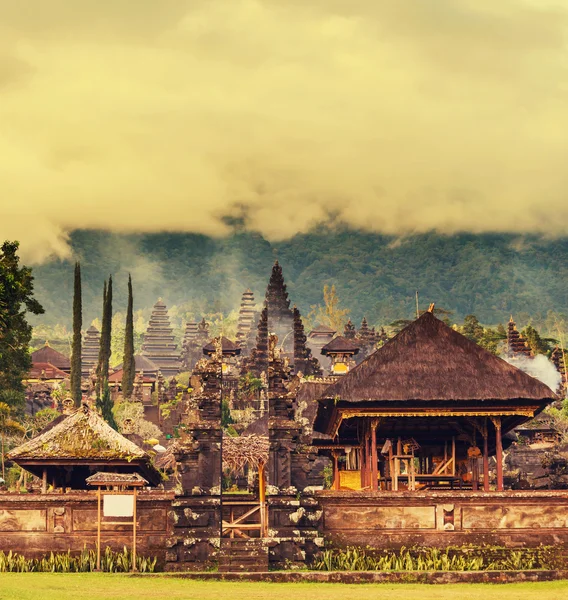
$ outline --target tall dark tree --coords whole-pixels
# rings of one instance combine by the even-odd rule
[[[135,375],[134,340],[133,309],[133,297],[131,276],[129,274],[128,287],[128,302],[126,319],[123,364],[122,393],[124,398],[127,399],[131,398],[133,392]]]
[[[116,430],[118,429],[112,410],[114,405],[112,400],[109,386],[108,381],[105,381],[103,388],[102,396],[99,398],[97,398],[96,405],[101,415],[110,426]]]
[[[82,325],[82,297],[80,265],[78,261],[75,265],[74,278],[73,317],[73,331],[72,350],[70,380],[71,392],[76,407],[80,406],[82,401],[81,378],[82,365],[81,361],[82,343],[81,329]]]
[[[22,381],[26,376],[32,365],[29,347],[32,333],[32,329],[26,319],[26,311],[33,314],[38,315],[44,312],[43,308],[33,296],[33,278],[31,274],[31,269],[25,266],[20,267],[17,253],[19,246],[18,242],[11,242],[5,241],[0,248],[0,388],[6,397],[19,398],[23,405],[23,386]]]
[[[104,389],[105,384],[108,380],[108,375],[110,363],[111,349],[112,325],[112,277],[109,277],[108,284],[105,281],[103,292],[103,309],[100,344],[97,371],[97,396],[99,396]]]
[[[99,339],[99,351],[96,371],[97,379],[96,388],[97,402],[100,396],[103,385],[103,370],[102,365],[104,361],[104,350],[105,344],[103,339],[104,335],[104,324],[106,320],[106,310],[107,282],[105,279],[103,289],[102,318],[101,335]]]

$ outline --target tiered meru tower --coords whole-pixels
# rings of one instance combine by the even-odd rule
[[[321,376],[321,370],[318,360],[314,358],[306,344],[306,337],[298,308],[290,309],[290,303],[281,267],[276,260],[266,292],[264,306],[259,318],[256,330],[256,344],[249,357],[243,362],[242,370],[245,374],[248,370],[258,376],[263,372],[268,372],[268,362],[269,338],[271,334],[276,334],[277,338],[276,347],[293,366],[296,373],[300,371],[305,375]]]
[[[158,366],[163,376],[167,378],[175,375],[179,373],[181,368],[180,356],[177,350],[177,345],[174,340],[173,329],[171,326],[167,308],[163,301],[159,299],[154,306],[151,315],[149,325],[145,334],[142,349],[142,355],[148,358]]]
[[[283,350],[285,354],[291,357],[293,354],[294,341],[293,336],[293,312],[290,308],[290,302],[281,267],[277,260],[273,267],[265,297],[265,305],[267,309],[267,314],[269,333],[275,333],[278,337],[278,344]]]
[[[508,324],[507,337],[507,355],[509,358],[513,358],[521,356],[525,356],[530,357],[532,354],[527,342],[517,329],[516,323],[514,322],[512,315]]]
[[[101,335],[99,331],[95,326],[91,325],[85,333],[82,348],[81,369],[83,377],[87,377],[90,373],[92,369],[96,367],[98,359],[100,344],[100,337]]]
[[[254,293],[249,289],[247,289],[242,296],[239,313],[236,338],[237,342],[241,349],[245,350],[250,339],[251,331],[254,327],[257,316],[255,309]]]

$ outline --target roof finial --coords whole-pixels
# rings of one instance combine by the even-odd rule
[[[44,346],[46,347],[50,347],[49,341],[47,340],[46,339]]]
[[[436,303],[431,303],[429,306],[428,311],[429,313],[433,313],[434,312],[435,304]]]

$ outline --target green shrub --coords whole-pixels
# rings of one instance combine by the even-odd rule
[[[95,550],[89,550],[84,548],[79,555],[72,555],[70,551],[63,553],[51,553],[38,559],[27,559],[22,555],[10,551],[6,554],[0,550],[0,573],[7,572],[55,572],[59,573],[90,572],[95,571],[97,555]],[[115,552],[107,546],[101,554],[101,570],[108,573],[128,572],[132,564],[132,552],[125,547],[122,552]],[[145,573],[152,573],[156,570],[157,557],[151,558],[137,555],[136,562],[138,571]]]
[[[377,551],[355,547],[348,547],[344,549],[325,549],[312,564],[312,569],[326,571],[464,571],[549,569],[556,568],[554,551],[551,547],[543,546],[539,548],[514,551],[506,548],[496,547],[477,548],[469,545],[469,547],[449,547],[443,550],[436,548],[402,548],[398,551]]]

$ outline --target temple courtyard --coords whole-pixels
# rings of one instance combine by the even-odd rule
[[[127,575],[83,574],[7,574],[0,575],[0,600],[36,600],[38,596],[45,600],[64,600],[80,598],[84,600],[114,599],[127,600],[173,600],[191,598],[203,600],[216,600],[221,597],[233,600],[263,600],[269,597],[277,597],[281,600],[353,600],[361,598],[379,598],[383,600],[394,600],[403,597],[418,597],[422,600],[439,600],[452,599],[459,595],[461,600],[476,600],[482,597],[486,600],[516,600],[520,598],[536,597],[540,600],[560,600],[566,598],[568,593],[568,581],[532,583],[518,583],[506,585],[476,584],[423,585],[417,584],[362,584],[358,585],[319,583],[262,583],[211,581],[198,581],[167,577],[134,577]]]

